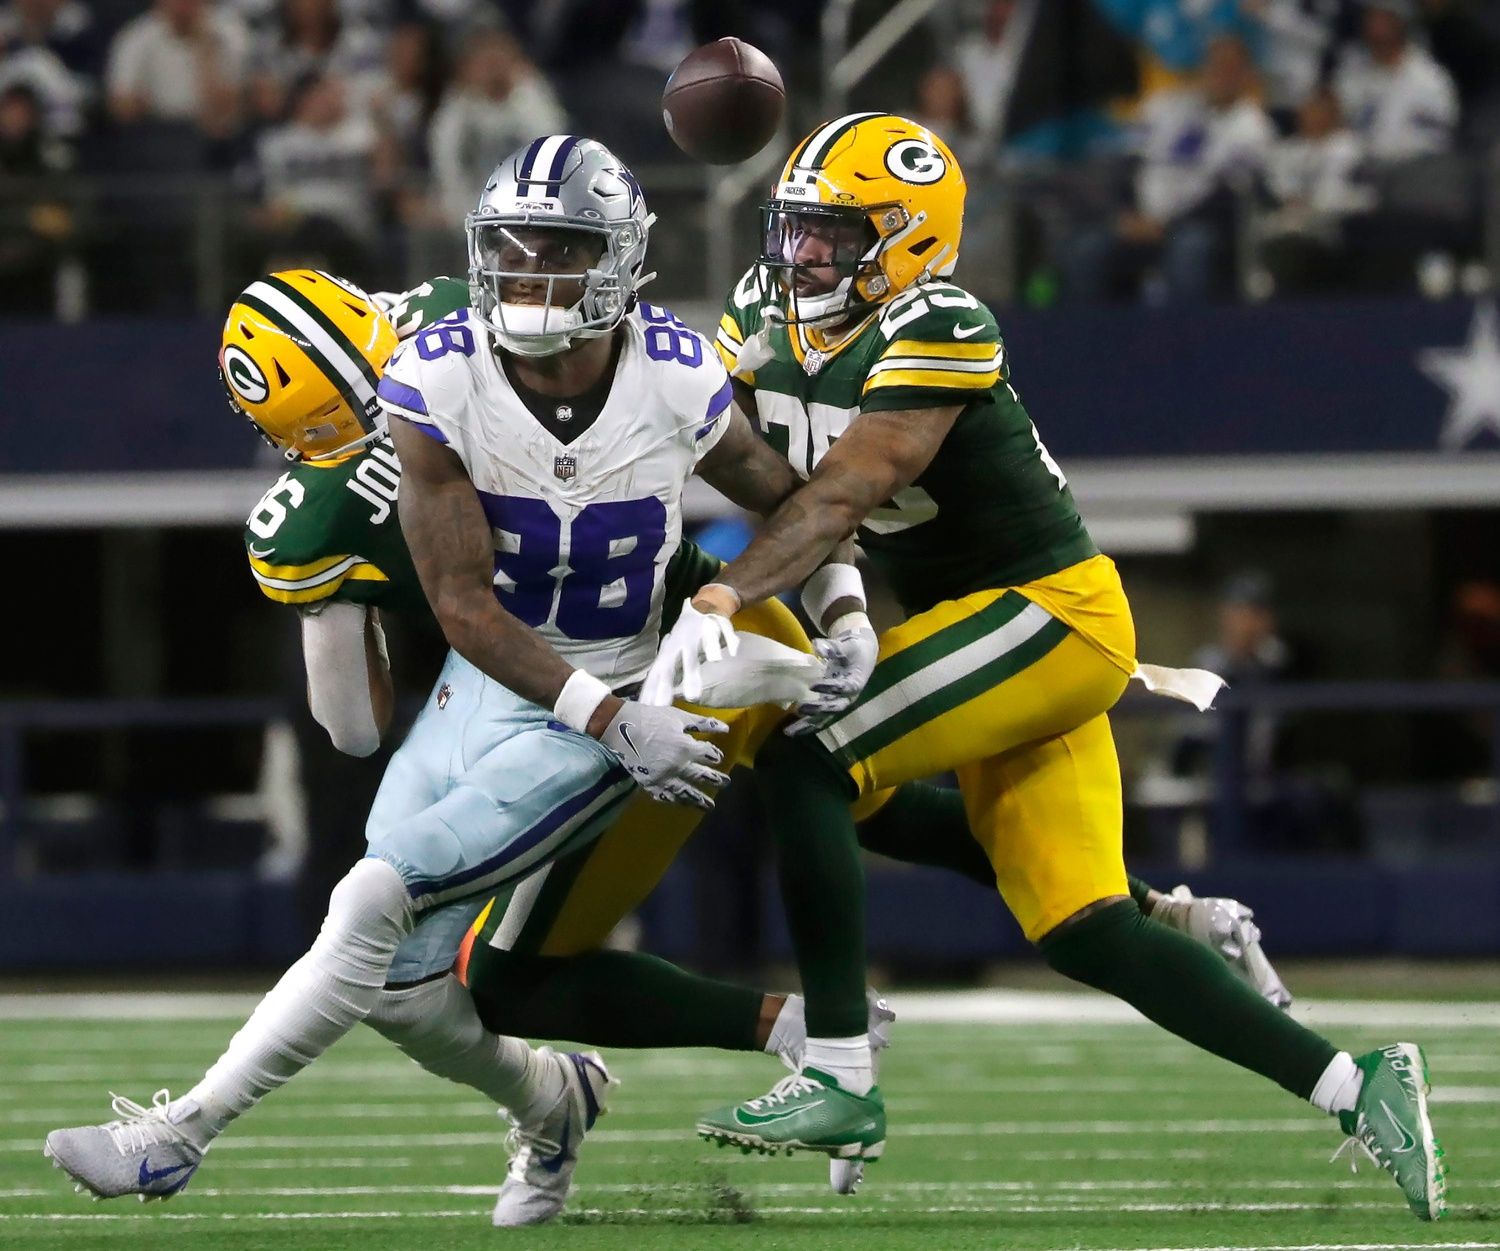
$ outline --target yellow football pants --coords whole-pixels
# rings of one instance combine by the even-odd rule
[[[990,857],[1000,894],[1033,942],[1079,910],[1104,897],[1128,894],[1122,847],[1122,803],[1119,767],[1106,714],[1125,688],[1135,647],[1130,610],[1112,563],[1098,556],[1030,587],[984,591],[938,605],[882,635],[878,667],[857,704],[816,738],[845,766],[863,796],[948,770],[957,773],[972,832]],[[1085,625],[1087,636],[1041,605],[1044,601]]]

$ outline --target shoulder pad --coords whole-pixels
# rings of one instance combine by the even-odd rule
[[[998,327],[989,308],[970,293],[950,283],[925,283],[902,294],[888,304],[882,312],[878,325],[880,333],[888,342],[895,339],[933,339],[941,341],[972,341],[991,343],[998,341]]]
[[[468,362],[484,345],[482,333],[465,305],[415,333],[400,345],[388,364],[376,391],[381,404],[389,413],[422,426],[430,433],[437,433],[439,417],[455,414],[474,381]]]
[[[392,295],[383,295],[377,298],[393,325],[399,338],[406,339],[421,329],[457,311],[468,307],[470,298],[468,282],[448,277],[435,277],[408,291]]]

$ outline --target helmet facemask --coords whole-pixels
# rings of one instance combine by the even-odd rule
[[[775,279],[772,295],[785,297],[784,319],[806,325],[828,325],[877,304],[887,285],[878,259],[883,245],[869,214],[863,209],[772,201],[762,207],[762,248],[759,265],[763,276]],[[781,299],[772,300],[780,312]]]
[[[508,216],[482,211],[471,214],[465,224],[469,248],[471,303],[505,349],[519,355],[546,356],[563,351],[576,340],[608,335],[620,322],[634,300],[621,277],[625,270],[625,254],[640,242],[636,223],[610,224],[530,215]]]

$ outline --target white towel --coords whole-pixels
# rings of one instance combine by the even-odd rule
[[[1192,668],[1174,668],[1140,663],[1131,677],[1140,682],[1148,691],[1192,704],[1200,711],[1208,711],[1219,691],[1228,685],[1223,678],[1208,670]]]

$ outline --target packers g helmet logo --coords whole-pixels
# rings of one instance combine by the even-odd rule
[[[242,349],[234,344],[224,347],[222,359],[224,375],[227,383],[246,401],[255,405],[269,398],[270,388],[263,372],[253,359]]]
[[[930,143],[922,139],[906,138],[893,144],[886,150],[885,165],[892,175],[905,182],[918,185],[934,184],[943,178],[947,170],[947,163],[942,154]]]

